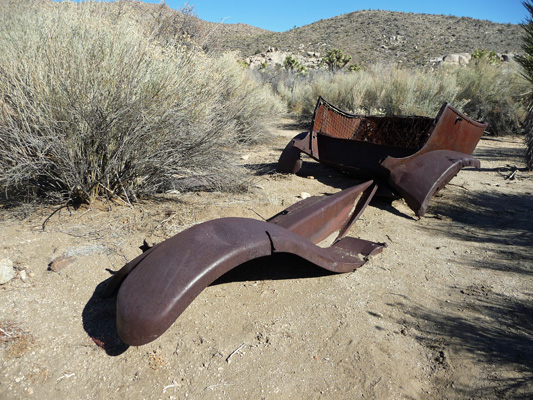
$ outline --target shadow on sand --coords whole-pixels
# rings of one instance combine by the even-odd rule
[[[259,258],[242,264],[231,270],[219,278],[210,285],[218,285],[233,282],[298,279],[313,278],[334,274],[292,254],[275,254],[271,256]],[[82,313],[83,326],[90,338],[110,356],[120,356],[130,347],[122,341],[118,335],[116,323],[116,296],[109,298],[102,298],[102,293],[111,278],[109,278],[98,284]]]

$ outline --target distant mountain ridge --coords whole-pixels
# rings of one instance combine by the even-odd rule
[[[230,33],[226,28],[218,34],[218,50],[237,50],[245,57],[272,47],[293,53],[316,53],[325,54],[328,49],[337,48],[352,56],[355,63],[366,64],[377,62],[390,62],[425,65],[432,59],[452,53],[471,53],[478,49],[485,49],[504,54],[521,54],[522,29],[519,25],[503,24],[463,17],[383,11],[358,11],[323,20],[281,33],[267,31],[254,34],[241,35],[237,31]]]
[[[203,45],[208,51],[238,51],[243,59],[258,53],[263,53],[272,48],[303,57],[319,57],[325,55],[328,50],[336,48],[353,57],[352,62],[359,64],[388,63],[400,63],[406,65],[427,65],[433,59],[454,53],[471,53],[478,49],[483,49],[502,54],[521,54],[522,28],[515,24],[504,24],[464,17],[372,10],[362,10],[322,20],[283,32],[274,32],[244,24],[233,24],[206,22],[192,15],[185,15],[162,4],[152,4],[139,1],[119,1],[110,3],[98,3],[99,6],[120,9],[141,24],[152,24],[159,19],[166,19],[167,31],[180,32],[189,31],[191,37]],[[45,0],[24,0],[31,5],[62,7],[66,4]]]

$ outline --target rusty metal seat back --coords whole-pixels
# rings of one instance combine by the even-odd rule
[[[316,107],[310,131],[298,135],[286,146],[279,159],[277,171],[285,173],[296,173],[302,167],[301,151],[322,163],[352,174],[378,181],[380,185],[385,185],[392,195],[404,197],[418,216],[424,215],[429,201],[434,194],[448,183],[460,169],[469,166],[479,167],[479,162],[471,156],[488,124],[470,119],[447,103],[443,104],[436,118],[420,117],[396,117],[366,116],[346,113],[319,97]]]
[[[430,136],[434,122],[433,118],[414,116],[368,116],[348,113],[336,107],[319,96],[315,110],[310,132],[320,135],[324,135],[342,139],[347,139],[372,143],[380,145],[389,146],[417,151],[422,148]]]

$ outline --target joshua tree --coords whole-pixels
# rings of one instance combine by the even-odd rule
[[[306,67],[299,62],[298,60],[293,57],[289,55],[284,61],[284,67],[289,71],[293,71],[299,74],[305,74],[306,70]]]
[[[533,0],[523,1],[523,3],[529,14],[521,25],[524,30],[523,42],[522,47],[525,53],[523,56],[517,57],[517,60],[522,67],[524,77],[531,83],[531,90],[528,95],[528,114],[524,125],[526,132],[526,147],[527,145],[526,160],[529,168],[533,170]]]
[[[339,70],[343,68],[351,61],[352,57],[344,54],[342,50],[338,49],[333,49],[328,51],[327,55],[323,58],[322,62],[327,65],[330,70],[333,71]]]

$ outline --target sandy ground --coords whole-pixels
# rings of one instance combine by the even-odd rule
[[[523,144],[520,138],[482,139],[475,154],[482,162],[482,170],[464,169],[430,205],[427,216],[418,220],[401,199],[390,204],[374,200],[351,231],[351,236],[387,243],[388,247],[359,270],[350,274],[328,275],[297,259],[280,257],[247,265],[203,291],[163,336],[148,345],[126,348],[116,337],[114,299],[104,300],[98,296],[110,274],[140,253],[141,241],[159,242],[199,222],[222,216],[268,217],[300,200],[302,191],[315,195],[334,192],[353,185],[353,180],[313,162],[306,162],[300,176],[286,176],[270,173],[289,137],[299,132],[289,127],[279,130],[273,143],[243,152],[243,162],[261,166],[250,193],[236,195],[217,193],[166,195],[131,207],[121,204],[99,204],[90,208],[64,209],[54,214],[41,229],[52,208],[0,210],[1,257],[12,260],[18,276],[0,287],[0,399],[121,399],[316,399],[533,398],[533,174],[525,171],[522,159]],[[48,271],[50,261],[69,256],[71,263],[58,272]],[[512,179],[506,179],[515,167],[519,168]]]

